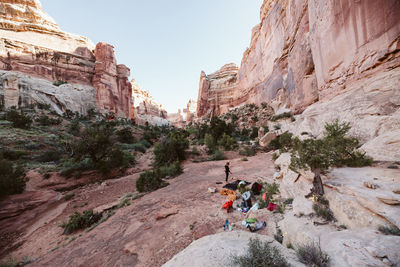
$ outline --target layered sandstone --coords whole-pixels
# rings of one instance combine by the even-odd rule
[[[138,124],[145,124],[146,122],[153,125],[164,125],[169,124],[167,117],[168,116],[167,111],[164,110],[161,104],[160,105],[148,91],[144,90],[134,79],[130,82],[133,89],[133,94],[135,115],[135,119]]]
[[[119,116],[128,118],[132,118],[132,91],[128,78],[130,74],[129,69],[121,64],[117,66],[112,45],[100,43],[95,47],[91,41],[84,37],[63,32],[50,16],[42,10],[40,2],[36,0],[8,0],[0,2],[0,70],[28,75],[23,77],[25,82],[33,77],[45,79],[51,82],[63,81],[76,87],[85,86],[94,88],[96,93],[93,101],[97,103],[97,108],[103,111],[113,112]],[[80,112],[90,108],[86,106],[78,108],[73,105],[61,105],[60,103],[74,102],[64,98],[52,99],[50,104],[59,106],[59,110],[64,111],[68,109]],[[31,90],[20,96],[15,96],[18,98],[41,94],[44,99],[47,93],[34,83],[28,86]],[[0,89],[0,100],[6,103],[7,99],[1,91],[7,91],[4,86]],[[27,102],[35,102],[32,96],[32,101],[19,101],[21,106]],[[24,82],[19,80],[14,82],[21,86]],[[69,96],[69,90],[63,94]],[[68,90],[68,86],[63,89]],[[5,105],[10,106],[10,102]]]
[[[210,116],[214,115],[218,115],[227,111],[226,107],[234,105],[233,101],[234,101],[233,95],[237,89],[237,77],[239,68],[233,63],[225,65],[219,70],[209,75],[206,75],[203,70],[201,73],[198,98],[197,113],[198,117],[202,117],[206,115]]]
[[[203,72],[200,80],[198,116],[224,113],[228,108],[244,103],[256,103],[269,102],[277,110],[289,109],[298,114],[314,102],[331,98],[346,89],[348,84],[363,80],[374,74],[374,69],[381,66],[382,70],[399,73],[400,21],[400,2],[395,0],[381,1],[357,1],[347,0],[343,1],[293,0],[265,0],[260,11],[261,23],[253,29],[250,47],[245,51],[237,78],[237,86],[231,90],[232,96],[224,101],[220,101],[217,108],[215,104],[220,95],[220,91],[215,90]],[[394,83],[396,79],[388,77],[385,83]]]
[[[177,113],[172,113],[168,114],[168,119],[171,123],[173,126],[181,128],[193,122],[197,117],[197,102],[191,99],[190,99],[187,104],[186,108],[182,109],[183,110],[179,109]]]

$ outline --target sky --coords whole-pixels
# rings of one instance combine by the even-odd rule
[[[43,9],[58,23],[62,30],[87,37],[95,43],[106,42],[114,46],[118,64],[126,64],[131,70],[131,78],[135,79],[143,89],[148,90],[153,97],[170,113],[177,112],[178,108],[185,108],[189,99],[197,100],[200,74],[202,69],[208,74],[216,71],[225,64],[233,62],[239,66],[245,49],[249,46],[252,28],[259,23],[259,12],[263,0],[112,0],[41,0]]]

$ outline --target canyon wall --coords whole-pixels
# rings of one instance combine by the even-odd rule
[[[134,79],[130,82],[133,89],[133,98],[135,118],[136,123],[142,125],[146,124],[146,122],[152,125],[167,125],[170,123],[167,119],[168,115],[166,110],[163,109],[162,105],[157,102],[150,94],[149,91],[144,90]]]
[[[92,107],[93,101],[98,109],[105,112],[112,112],[121,117],[132,118],[132,89],[128,79],[131,71],[125,66],[116,64],[113,47],[107,44],[99,43],[96,47],[88,38],[63,32],[51,17],[44,12],[39,1],[35,0],[5,0],[0,3],[0,69],[2,74],[0,84],[0,100],[6,106],[10,106],[17,101],[19,108],[40,101],[56,107],[56,112],[62,112],[68,109],[84,113]],[[7,85],[9,76],[17,79],[15,87],[26,88],[22,90],[14,90],[14,100],[8,103],[9,99],[4,96],[9,94]],[[82,102],[79,95],[73,92],[73,88],[80,88],[84,98],[93,97],[92,91],[96,92],[94,98],[86,102]],[[61,84],[68,84],[56,88],[46,89],[42,80],[46,80],[57,87]],[[62,89],[63,93],[53,93]],[[70,103],[81,103],[82,106]],[[27,81],[32,83],[27,85]]]
[[[301,113],[310,105],[318,101],[328,100],[346,90],[349,84],[368,78],[379,70],[395,74],[399,72],[400,26],[400,2],[396,0],[367,0],[363,1],[345,0],[336,1],[332,0],[323,1],[315,0],[265,0],[260,11],[261,23],[253,28],[250,47],[245,51],[235,83],[230,87],[222,76],[220,81],[212,80],[202,71],[200,82],[198,108],[199,116],[217,115],[243,103],[259,103],[266,102],[272,105],[277,112],[288,109],[295,113]],[[386,83],[393,83],[397,81],[394,76],[386,76]],[[229,93],[230,97],[221,97],[226,89]]]
[[[172,113],[168,114],[168,119],[173,126],[180,128],[182,128],[193,122],[197,119],[197,102],[191,99],[190,99],[187,104],[186,108],[182,109],[183,110],[179,109],[177,113]]]

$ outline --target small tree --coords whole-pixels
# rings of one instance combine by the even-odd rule
[[[6,114],[6,120],[12,122],[13,127],[18,128],[25,129],[29,129],[32,123],[32,119],[23,112],[22,109],[19,113],[15,108],[11,108]]]
[[[211,154],[215,151],[217,147],[216,142],[214,138],[211,134],[206,134],[205,137],[205,144],[207,148],[207,152],[210,154]]]
[[[368,157],[356,149],[360,145],[356,138],[346,136],[351,127],[350,127],[349,123],[341,123],[337,120],[332,123],[325,125],[324,137],[321,139],[308,139],[301,141],[297,138],[293,139],[293,144],[290,167],[294,170],[303,169],[310,169],[314,174],[313,187],[310,193],[307,197],[314,194],[322,196],[324,192],[321,176],[321,172],[332,166],[340,166],[344,165],[353,166],[366,166],[372,164],[372,159]]]
[[[25,189],[26,184],[25,173],[21,166],[14,167],[12,163],[4,159],[0,159],[0,199],[8,195],[22,193]]]
[[[156,143],[154,149],[155,161],[155,165],[160,166],[178,161],[181,161],[185,159],[185,151],[189,146],[189,142],[186,137],[184,131],[174,131],[170,132],[168,136],[162,138],[159,143]]]

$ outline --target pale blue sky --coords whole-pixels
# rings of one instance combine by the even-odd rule
[[[43,9],[52,16],[64,31],[79,34],[87,37],[95,43],[102,41],[112,44],[115,48],[118,63],[127,65],[131,70],[131,77],[136,79],[141,86],[152,94],[158,102],[162,104],[168,112],[176,112],[178,108],[183,108],[190,98],[197,100],[199,79],[201,70],[210,73],[215,71],[225,64],[233,62],[239,65],[244,51],[249,46],[252,28],[259,22],[259,11],[263,0],[112,0],[41,0]]]

